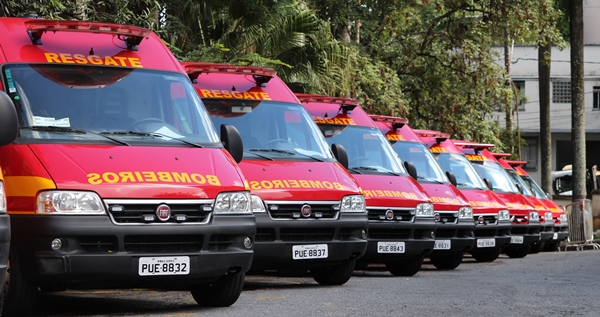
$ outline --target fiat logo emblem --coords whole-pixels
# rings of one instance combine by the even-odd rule
[[[168,221],[171,216],[171,210],[169,206],[165,204],[160,204],[156,210],[156,214],[159,220],[164,221]]]
[[[301,208],[301,212],[303,216],[304,217],[310,217],[312,212],[310,205],[306,204],[304,204]]]
[[[385,213],[385,216],[387,220],[393,220],[394,218],[394,212],[392,210],[388,209]]]

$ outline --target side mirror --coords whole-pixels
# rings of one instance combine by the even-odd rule
[[[489,190],[493,190],[493,185],[491,181],[492,180],[486,179],[488,178],[483,178],[484,183],[485,183]]]
[[[18,118],[16,110],[14,105],[10,98],[4,91],[0,91],[0,147],[12,143],[16,139],[18,132]]]
[[[455,176],[452,172],[448,171],[446,172],[446,176],[447,176],[449,180],[452,185],[457,186],[457,181]]]
[[[220,132],[221,140],[225,149],[228,151],[237,163],[241,162],[243,157],[243,142],[241,136],[239,132],[235,126],[226,124],[222,124],[220,128]]]
[[[410,162],[406,161],[403,162],[405,168],[410,176],[416,180],[417,180],[418,175],[417,174],[417,170],[414,164]]]
[[[334,156],[337,160],[337,161],[341,163],[344,168],[348,169],[349,163],[348,156],[346,151],[344,147],[340,144],[332,144],[331,147]]]
[[[523,194],[524,192],[524,190],[520,184],[515,184],[519,192],[519,193]]]

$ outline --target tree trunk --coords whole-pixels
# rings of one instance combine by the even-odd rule
[[[505,120],[506,122],[505,126],[506,140],[505,138],[506,146],[511,154],[514,150],[514,144],[513,129],[512,125],[513,121],[513,108],[512,103],[510,100],[506,106],[505,115]],[[510,40],[507,35],[505,39],[504,51],[505,65],[506,71],[510,79],[511,73],[511,67],[512,59],[511,52],[509,44]],[[512,83],[507,83],[510,84],[512,87]]]
[[[585,138],[584,86],[584,67],[583,44],[583,9],[582,0],[569,0],[570,30],[571,62],[570,60],[571,74],[572,138],[573,148],[573,194],[572,199],[574,203],[583,201],[586,197],[586,161]]]
[[[542,178],[541,186],[545,193],[552,193],[552,181],[551,177],[552,167],[551,144],[550,108],[550,98],[551,58],[552,43],[547,43],[539,45],[538,52],[539,91],[540,131],[540,148],[541,152],[540,159],[540,166]]]

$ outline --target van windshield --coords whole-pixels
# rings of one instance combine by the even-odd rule
[[[476,170],[482,178],[485,178],[491,181],[494,192],[513,193],[519,193],[515,185],[509,178],[505,170],[501,167],[499,163],[495,162],[487,161],[471,161]]]
[[[451,172],[455,175],[457,183],[457,188],[462,189],[487,189],[485,184],[473,166],[464,155],[453,153],[440,153],[435,156],[445,172]]]
[[[550,199],[546,194],[533,179],[529,176],[519,175],[522,180],[527,186],[534,194],[536,198],[544,200],[550,200]]]
[[[44,139],[44,142],[104,142],[116,139],[124,144],[146,143],[167,145],[198,144],[204,146],[221,147],[218,136],[202,103],[185,74],[154,70],[98,66],[33,64],[6,64],[2,67],[3,85],[17,108],[20,124],[20,142],[41,142],[34,140]]]
[[[450,183],[437,161],[427,147],[423,143],[417,142],[400,141],[393,144],[393,148],[402,160],[410,162],[415,165],[417,172],[417,178],[419,182],[442,183]]]
[[[349,164],[348,168],[351,172],[359,174],[391,174],[398,175],[406,173],[400,162],[400,160],[383,134],[376,128],[351,125],[318,124],[319,128],[325,136],[328,144],[341,144],[347,152],[348,156]]]
[[[229,124],[235,126],[241,134],[244,146],[244,156],[252,159],[287,160],[334,161],[333,156],[323,136],[302,105],[298,104],[272,101],[217,99],[210,99],[204,98],[203,101],[207,108],[213,122],[218,127],[222,124]]]
[[[512,169],[505,169],[508,175],[513,182],[513,183],[517,184],[521,187],[523,191],[523,195],[528,196],[535,196],[531,191],[529,186],[526,185],[518,174]]]

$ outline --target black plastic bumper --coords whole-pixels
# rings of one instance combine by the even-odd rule
[[[564,224],[558,225],[555,224],[554,229],[554,235],[552,240],[556,242],[559,242],[564,240],[568,238],[568,224]],[[554,236],[556,236],[556,239],[554,239]]]
[[[13,215],[11,218],[14,244],[26,277],[37,284],[60,283],[69,287],[153,287],[164,288],[185,287],[213,280],[228,273],[246,272],[250,267],[253,256],[252,248],[248,249],[243,245],[245,237],[250,237],[253,241],[256,231],[254,215],[240,215],[214,216],[210,223],[202,225],[115,225],[105,216],[35,216]],[[189,257],[189,274],[178,275],[141,276],[139,270],[141,257]],[[57,251],[51,250],[51,241],[59,237],[63,242],[63,247]]]
[[[520,248],[526,245],[531,245],[539,243],[541,235],[540,236],[541,227],[539,223],[519,224],[514,224],[513,222],[511,229],[511,243],[505,248]],[[513,239],[516,236],[523,236],[523,243],[514,243]]]
[[[469,251],[470,253],[485,252],[495,249],[501,249],[505,247],[510,243],[511,239],[510,230],[511,232],[511,225],[510,221],[502,221],[502,222],[483,224],[477,223],[475,227],[475,246]],[[494,239],[494,246],[492,247],[487,243],[490,239]]]
[[[382,263],[396,261],[402,259],[414,258],[418,254],[424,256],[432,251],[435,243],[434,235],[436,228],[435,221],[431,218],[416,218],[413,222],[389,221],[381,221],[373,220],[369,221],[369,234],[367,251],[365,255],[357,261],[364,263]],[[389,242],[404,243],[404,252],[400,253],[382,253],[378,248],[378,242]]]
[[[428,255],[432,256],[449,254],[462,252],[466,252],[474,247],[475,241],[474,235],[475,227],[473,220],[468,220],[464,222],[448,223],[438,222],[436,229],[436,241],[449,240],[450,244],[449,249],[435,249]]]
[[[546,225],[547,224],[541,225],[540,232],[540,238],[539,243],[542,243],[553,239],[554,233],[554,223],[550,223],[552,224]]]
[[[261,214],[256,213],[257,235],[254,250],[255,254],[251,270],[311,268],[323,267],[338,264],[345,260],[361,257],[365,252],[367,245],[367,240],[362,237],[368,231],[368,219],[366,213],[342,213],[338,219],[295,219],[273,220],[267,213]],[[315,258],[293,259],[293,247],[303,245],[327,245],[327,258]]]

